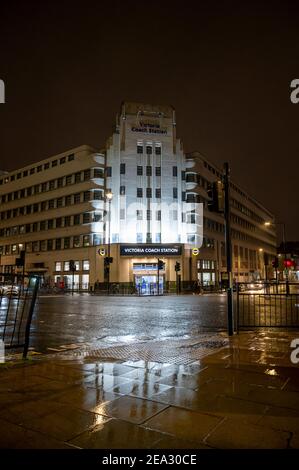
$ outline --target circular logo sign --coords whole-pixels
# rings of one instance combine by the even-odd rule
[[[101,256],[105,256],[105,248],[101,248],[98,250],[98,254]]]
[[[192,250],[192,254],[193,256],[197,256],[199,253],[199,249],[197,248],[193,248]]]

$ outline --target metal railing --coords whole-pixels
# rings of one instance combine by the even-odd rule
[[[289,290],[286,290],[285,283],[275,283],[263,282],[261,283],[241,283],[236,285],[236,328],[261,327],[299,327],[299,283],[289,283]]]
[[[6,349],[10,348],[23,348],[23,358],[27,358],[30,336],[30,329],[39,287],[39,276],[24,276],[17,274],[0,274],[0,337],[4,343]]]

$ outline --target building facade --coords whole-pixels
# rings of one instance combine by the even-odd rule
[[[70,260],[74,260],[76,268],[74,276],[75,288],[88,289],[95,286],[104,286],[107,282],[106,254],[112,257],[108,279],[114,286],[125,285],[138,289],[141,294],[157,293],[159,280],[159,292],[175,290],[178,283],[183,290],[198,282],[207,289],[227,282],[224,239],[224,220],[221,214],[208,211],[208,184],[221,178],[221,171],[205,159],[200,153],[184,154],[182,145],[176,134],[176,116],[172,106],[159,106],[125,102],[121,107],[112,136],[108,139],[105,150],[101,152],[85,145],[20,169],[0,175],[0,263],[2,272],[16,271],[16,258],[25,250],[25,273],[41,273],[46,284],[71,286]],[[265,227],[265,221],[274,222],[274,215],[243,191],[239,186],[231,181],[231,217],[233,250],[234,278],[242,282],[265,277],[265,259],[276,255],[276,235],[272,225]],[[163,262],[162,269],[157,271],[158,258]]]

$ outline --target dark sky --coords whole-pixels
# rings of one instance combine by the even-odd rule
[[[287,222],[287,239],[299,240],[298,196],[299,106],[290,102],[290,81],[299,77],[299,10],[297,1],[187,1],[87,1],[17,1],[11,0],[0,4],[0,78],[6,82],[6,104],[0,106],[0,168],[11,170],[85,143],[101,148],[110,134],[121,100],[173,104],[177,112],[178,133],[186,151],[199,150],[210,160],[220,166],[226,161],[230,161],[233,179],[274,212],[278,220]]]

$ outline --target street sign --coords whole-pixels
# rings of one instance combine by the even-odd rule
[[[193,248],[192,251],[192,255],[195,256],[199,255],[199,248]]]
[[[101,248],[98,250],[98,254],[101,256],[105,256],[106,252],[105,248]]]

